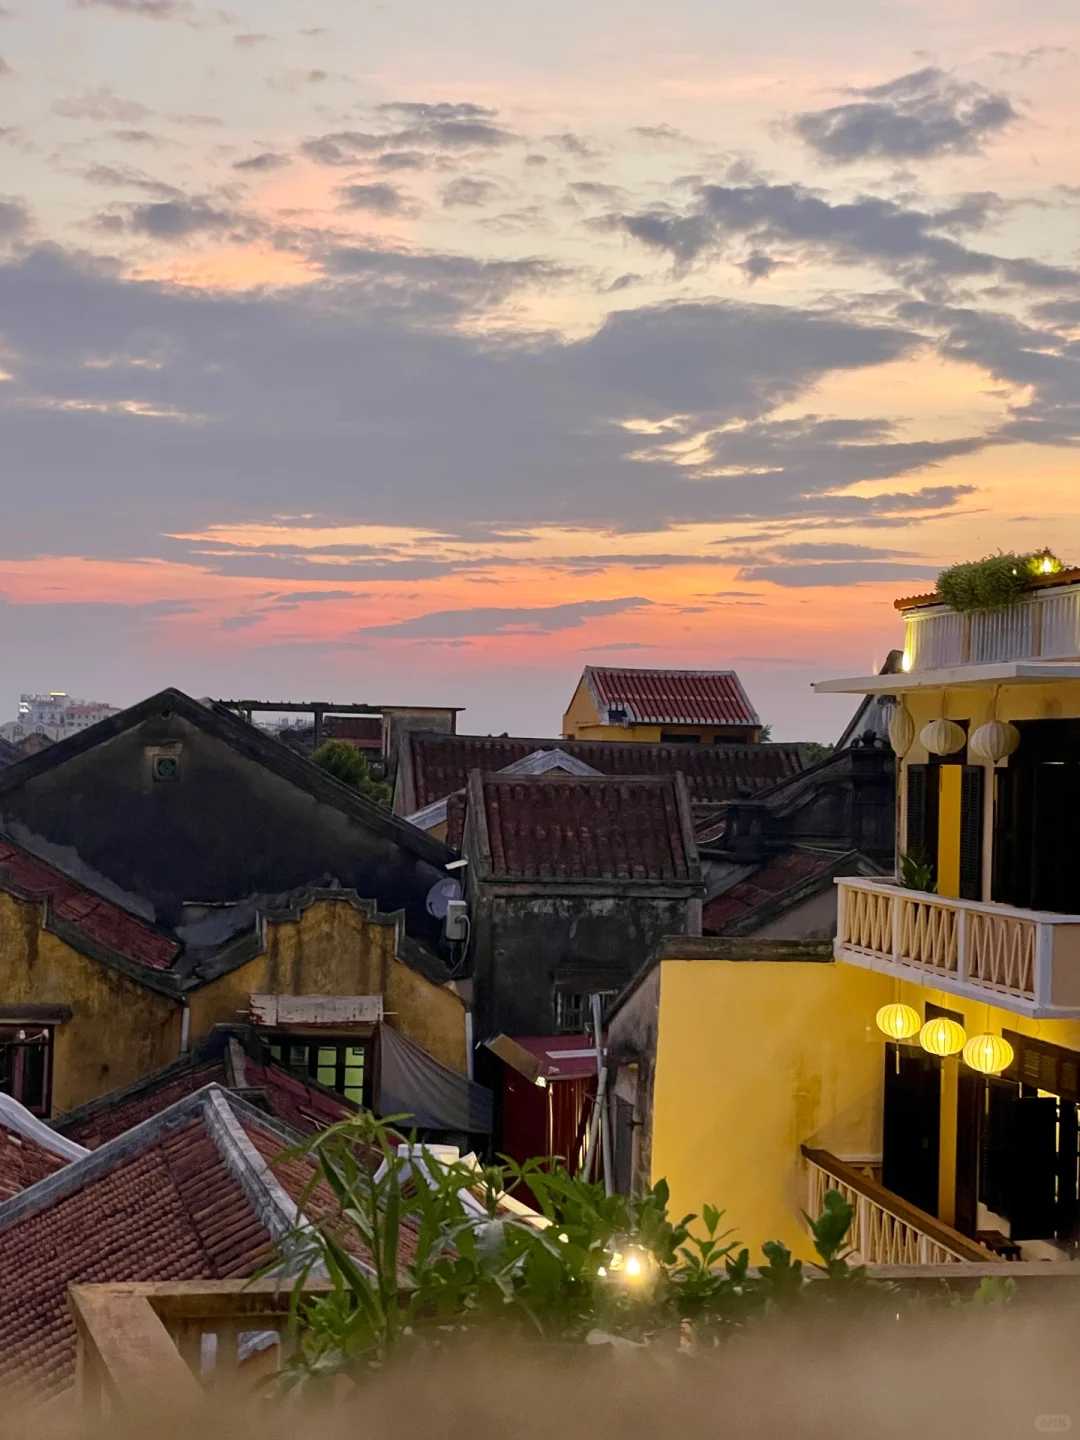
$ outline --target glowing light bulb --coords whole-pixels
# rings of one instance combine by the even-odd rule
[[[625,1269],[628,1276],[636,1277],[642,1273],[642,1265],[640,1260],[636,1255],[631,1255],[626,1262]]]
[[[912,668],[912,657],[909,651],[904,650],[901,660],[901,669],[903,673],[909,673]]]
[[[607,1274],[607,1271],[605,1267],[602,1266],[598,1268],[597,1274],[601,1278],[606,1278]]]
[[[564,1232],[560,1232],[557,1238],[559,1242],[564,1243],[568,1243],[569,1236]]]

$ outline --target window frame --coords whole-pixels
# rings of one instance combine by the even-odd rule
[[[320,1034],[271,1031],[261,1036],[271,1059],[283,1069],[303,1080],[313,1082],[364,1108],[370,1108],[373,1084],[374,1046],[371,1037],[337,1033],[325,1035]],[[348,1072],[357,1068],[355,1062],[349,1063],[346,1051],[362,1051],[360,1086],[348,1085]],[[334,1083],[320,1077],[320,1072],[327,1070],[332,1062],[335,1072]],[[293,1062],[293,1052],[303,1053],[303,1066],[299,1069]],[[333,1062],[323,1059],[320,1052],[336,1051]],[[357,1089],[361,1092],[358,1096],[349,1092]]]
[[[39,1104],[31,1104],[26,1097],[25,1065],[13,1064],[11,1086],[7,1089],[0,1080],[0,1092],[9,1095],[38,1118],[49,1119],[52,1111],[55,1026],[37,1021],[23,1023],[6,1020],[0,1023],[0,1048],[27,1053],[40,1036],[44,1045],[44,1063]],[[21,1076],[15,1073],[20,1069],[24,1070]],[[21,1033],[25,1038],[19,1039]]]

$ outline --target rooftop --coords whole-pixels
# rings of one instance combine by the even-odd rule
[[[692,885],[700,884],[700,869],[685,789],[680,777],[589,778],[552,774],[538,778],[484,775],[474,771],[469,779],[466,836],[474,835],[479,854],[470,857],[481,875],[494,879],[545,881],[608,881]]]
[[[582,677],[591,693],[602,722],[606,722],[610,710],[624,710],[628,723],[756,726],[761,723],[736,673],[731,671],[657,670],[586,666]]]

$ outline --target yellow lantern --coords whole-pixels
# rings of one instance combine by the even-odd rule
[[[899,1003],[892,1003],[881,1007],[876,1014],[875,1019],[878,1029],[891,1040],[900,1041],[911,1038],[919,1032],[922,1022],[918,1012],[911,1006]]]
[[[950,1056],[959,1053],[964,1047],[967,1038],[963,1027],[958,1023],[946,1017],[936,1017],[923,1025],[920,1034],[920,1043],[928,1053],[942,1057]]]
[[[920,738],[923,745],[930,754],[945,756],[957,753],[965,747],[967,736],[962,727],[953,721],[942,718],[929,722],[921,731]]]
[[[1000,1074],[1013,1062],[1014,1050],[1010,1043],[1001,1036],[987,1033],[970,1038],[963,1048],[963,1060],[973,1069],[983,1074],[990,1075]]]

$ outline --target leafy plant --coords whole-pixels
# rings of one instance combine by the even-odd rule
[[[316,749],[312,757],[314,763],[338,780],[384,808],[389,808],[392,796],[390,786],[374,777],[364,755],[354,747],[343,741],[327,740]]]
[[[927,893],[934,893],[935,889],[934,865],[922,855],[914,853],[906,853],[899,857],[900,876],[902,887]]]
[[[1039,576],[1056,572],[1062,568],[1062,562],[1048,550],[1027,553],[999,552],[976,561],[958,564],[941,571],[937,581],[937,593],[941,600],[958,612],[1009,607],[1022,598]]]

